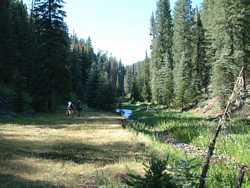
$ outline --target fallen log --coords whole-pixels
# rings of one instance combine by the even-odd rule
[[[227,105],[223,113],[220,115],[218,125],[213,138],[208,147],[207,154],[204,162],[202,168],[202,172],[199,179],[199,188],[205,188],[205,186],[207,175],[209,168],[211,159],[214,153],[215,148],[217,139],[221,131],[223,126],[226,126],[227,121],[230,120],[230,115],[235,109],[235,103],[240,99],[244,98],[245,94],[245,82],[244,84],[245,78],[245,70],[244,66],[243,66],[237,79],[236,83],[235,83],[233,91],[230,97],[229,98]],[[234,110],[232,109],[233,107],[234,109]],[[240,105],[239,108],[241,107]]]
[[[241,188],[241,186],[243,182],[246,169],[246,166],[241,166],[239,171],[239,175],[236,180],[236,183],[235,188]]]

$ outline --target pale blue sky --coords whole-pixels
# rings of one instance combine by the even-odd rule
[[[145,51],[149,49],[150,44],[149,27],[150,16],[155,9],[157,0],[65,0],[66,3],[65,8],[67,15],[66,21],[69,27],[70,34],[74,32],[81,38],[86,39],[89,35],[96,50],[102,50],[107,51],[118,59],[122,59],[123,64],[131,64],[143,59],[145,55]],[[198,4],[203,0],[193,0],[194,5]],[[173,7],[175,0],[171,0],[171,6]],[[32,0],[24,0],[24,2],[29,2]]]

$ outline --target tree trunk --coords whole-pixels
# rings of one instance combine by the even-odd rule
[[[239,175],[236,180],[236,183],[235,188],[241,188],[241,186],[243,182],[245,173],[245,168],[247,167],[243,166],[240,168]]]
[[[244,88],[245,82],[244,84],[244,80],[241,78],[244,76],[245,67],[243,66],[238,77],[236,82],[232,93],[229,99],[226,107],[223,114],[221,115],[214,137],[212,141],[209,145],[206,158],[202,168],[202,173],[201,173],[199,181],[200,181],[199,186],[199,188],[204,188],[205,186],[206,179],[210,164],[211,159],[213,155],[217,139],[222,128],[226,123],[228,119],[232,109],[231,109],[233,104],[235,103],[237,99],[243,97],[240,95],[244,94],[240,91]],[[243,80],[243,84],[242,81],[242,79]]]

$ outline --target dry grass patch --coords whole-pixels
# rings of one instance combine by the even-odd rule
[[[150,147],[151,141],[143,136],[139,136],[122,128],[120,124],[119,116],[108,113],[85,113],[84,117],[78,118],[67,118],[59,116],[50,116],[44,115],[43,117],[20,119],[14,122],[4,122],[0,123],[0,181],[1,187],[80,187],[92,185],[120,185],[120,177],[131,171],[139,173],[143,172],[142,162],[148,155],[148,148]]]

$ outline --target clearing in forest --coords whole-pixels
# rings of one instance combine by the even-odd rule
[[[142,162],[148,155],[147,149],[151,143],[150,139],[136,134],[122,128],[120,124],[120,117],[112,113],[94,112],[85,113],[83,117],[66,118],[61,115],[43,115],[33,118],[19,118],[12,122],[0,122],[0,183],[1,187],[81,187],[107,185],[119,187],[120,182],[120,178],[128,172],[135,172],[139,173],[143,172]]]

